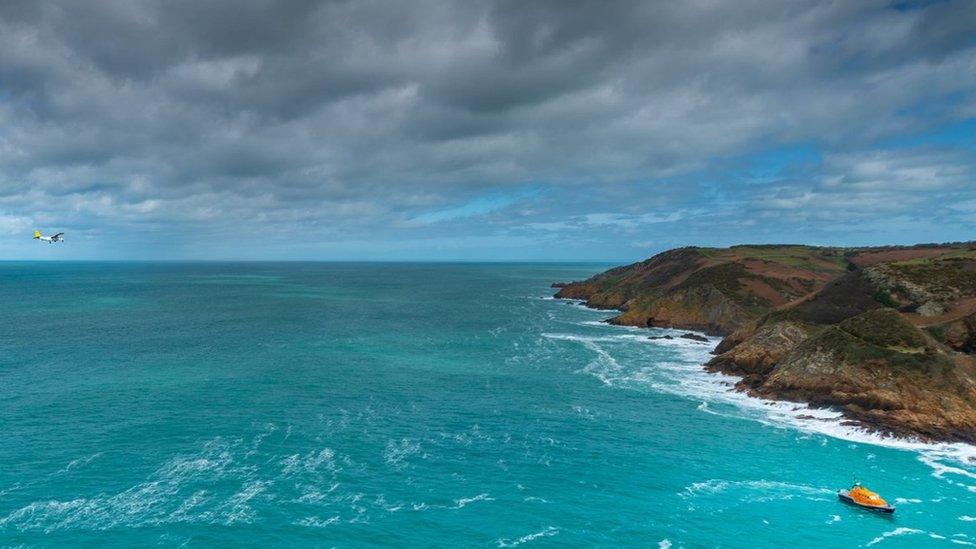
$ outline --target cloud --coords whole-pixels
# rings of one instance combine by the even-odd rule
[[[952,205],[954,201],[946,201],[951,197],[962,198],[973,194],[974,174],[976,170],[976,156],[961,151],[925,150],[892,150],[837,154],[827,157],[818,180],[810,184],[794,183],[772,188],[771,196],[758,198],[759,205],[783,212],[796,212],[803,216],[828,217],[842,215],[848,217],[873,218],[905,213],[933,216],[941,209]]]
[[[971,119],[976,111],[976,9],[971,2],[908,3],[734,2],[461,2],[438,0],[404,3],[357,0],[275,2],[270,0],[137,2],[103,0],[89,3],[13,1],[0,5],[0,209],[11,216],[92,235],[91,256],[99,256],[98,235],[126,229],[140,251],[149,242],[176,241],[181,254],[209,254],[232,233],[255,254],[277,255],[284,241],[268,236],[301,230],[330,253],[325,241],[372,242],[378,251],[399,240],[429,241],[461,235],[476,244],[509,237],[527,247],[532,227],[613,242],[616,230],[671,224],[688,240],[716,234],[707,227],[735,226],[742,238],[766,236],[769,223],[743,233],[752,215],[826,219],[809,208],[867,219],[930,204],[911,193],[971,199],[972,151],[923,144],[896,152],[884,143]],[[823,153],[824,161],[794,178],[771,178],[758,190],[720,168],[770,149],[801,144]],[[953,231],[970,227],[940,207]],[[637,253],[614,243],[602,249],[619,256]],[[316,257],[315,247],[296,250],[296,255]],[[222,254],[240,250],[224,243]],[[527,186],[543,191],[525,197]]]
[[[31,225],[31,221],[29,218],[5,215],[0,214],[0,234],[13,235],[19,234],[29,229]]]

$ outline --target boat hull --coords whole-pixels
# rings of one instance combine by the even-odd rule
[[[883,506],[874,506],[865,504],[858,502],[851,497],[847,491],[839,491],[837,495],[840,501],[857,507],[875,512],[886,514],[894,513],[895,507],[887,505]]]

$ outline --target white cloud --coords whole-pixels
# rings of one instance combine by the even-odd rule
[[[751,219],[865,219],[911,212],[940,194],[943,203],[973,198],[973,151],[883,150],[880,143],[972,117],[976,111],[976,9],[967,2],[947,2],[896,11],[883,2],[855,3],[682,2],[660,6],[643,2],[551,4],[425,0],[420,4],[250,2],[177,3],[17,3],[0,5],[0,206],[11,216],[68,226],[77,231],[131,229],[133,237],[187,239],[186,245],[222,239],[244,224],[256,234],[279,234],[301,226],[332,241],[441,238],[445,232],[488,239],[520,230],[591,231],[609,242],[617,232],[664,225],[690,231],[710,223],[745,231]],[[801,179],[782,178],[756,190],[711,169],[729,159],[800,143],[825,152],[824,164]],[[549,191],[494,209],[473,212],[467,205],[485,195],[509,196],[528,185]]]

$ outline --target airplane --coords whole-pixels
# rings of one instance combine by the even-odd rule
[[[40,240],[49,243],[63,242],[63,232],[47,237],[42,235],[41,231],[35,229],[34,235],[34,239]]]

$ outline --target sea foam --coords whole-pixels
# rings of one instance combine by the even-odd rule
[[[735,389],[735,384],[742,378],[722,373],[709,373],[702,367],[712,356],[712,350],[722,339],[687,330],[617,326],[586,320],[575,322],[590,332],[598,326],[605,330],[604,334],[546,333],[542,335],[551,340],[576,342],[593,352],[596,356],[581,371],[599,379],[608,386],[633,388],[639,386],[700,401],[699,411],[722,416],[751,419],[773,427],[792,429],[807,433],[823,435],[842,440],[916,452],[920,460],[931,468],[936,478],[946,479],[964,489],[976,493],[976,483],[967,479],[976,479],[976,472],[966,469],[976,464],[976,446],[962,443],[929,443],[916,440],[888,436],[846,422],[841,412],[835,409],[812,407],[806,404],[755,398]],[[629,367],[620,362],[605,346],[632,344],[673,351],[673,358],[650,365]],[[688,332],[708,338],[708,345],[677,336]],[[653,336],[670,335],[672,339],[649,339]]]

